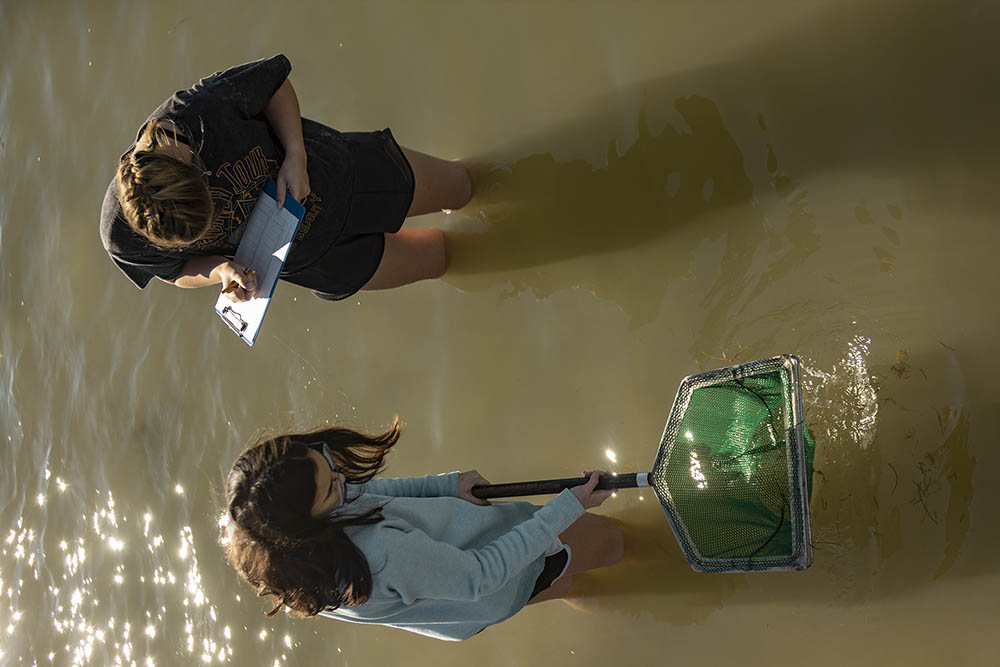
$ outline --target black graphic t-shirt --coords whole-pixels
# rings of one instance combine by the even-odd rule
[[[193,245],[180,249],[159,249],[129,227],[119,203],[117,178],[113,179],[105,195],[101,216],[101,237],[106,251],[130,280],[143,289],[154,276],[171,281],[179,275],[188,259],[212,254],[233,258],[254,204],[267,179],[274,179],[284,158],[284,147],[264,117],[264,108],[292,70],[288,59],[282,54],[242,65],[206,77],[189,89],[176,92],[147,118],[172,121],[186,136],[211,174],[208,179],[213,205],[213,221],[209,232]],[[302,122],[311,192],[303,203],[306,213],[288,256],[283,276],[301,271],[321,257],[338,238],[344,226],[352,186],[353,160],[349,145],[338,131],[303,117]]]

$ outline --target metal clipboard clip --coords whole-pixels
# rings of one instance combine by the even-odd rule
[[[225,306],[220,314],[221,319],[238,335],[241,336],[246,329],[248,324],[236,310],[230,306]]]

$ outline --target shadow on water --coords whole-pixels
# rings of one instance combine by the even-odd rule
[[[461,289],[479,291],[500,283],[508,285],[508,295],[530,290],[539,298],[575,286],[617,304],[636,327],[656,317],[667,284],[692,275],[691,254],[706,239],[736,236],[737,257],[727,256],[726,266],[745,271],[744,261],[753,257],[742,249],[756,242],[743,236],[767,238],[769,233],[760,210],[753,203],[754,188],[745,171],[742,151],[726,128],[716,103],[696,94],[676,99],[672,105],[684,120],[684,127],[651,127],[646,114],[639,112],[636,141],[623,151],[614,140],[607,145],[607,166],[596,168],[582,158],[559,163],[551,154],[533,154],[505,167],[496,168],[481,180],[473,206],[490,228],[482,233],[451,233],[448,238],[451,263],[445,280]],[[796,185],[776,179],[791,197]],[[799,248],[800,255],[807,255],[810,248]]]
[[[679,131],[669,124],[658,131],[650,130],[645,114],[639,113],[636,141],[622,152],[614,139],[607,145],[607,167],[595,168],[583,158],[560,163],[550,154],[535,154],[516,161],[512,166],[495,168],[477,187],[480,193],[472,204],[488,210],[483,216],[495,229],[455,241],[454,273],[472,275],[538,267],[582,256],[608,253],[641,245],[668,232],[672,226],[703,214],[706,210],[748,200],[754,190],[743,169],[742,153],[725,127],[716,104],[703,97],[693,96],[676,100],[675,105],[690,129]]]
[[[928,197],[955,193],[997,201],[995,192],[939,178],[941,169],[962,167],[971,180],[987,180],[999,170],[994,159],[1000,144],[998,96],[986,82],[1000,69],[1000,57],[991,46],[1000,8],[987,4],[959,8],[928,2],[893,1],[825,10],[719,63],[644,82],[596,100],[581,119],[525,137],[497,152],[515,158],[481,179],[479,196],[465,212],[487,223],[487,230],[472,234],[460,223],[448,240],[452,263],[444,280],[463,290],[480,291],[502,284],[510,295],[530,291],[541,298],[563,289],[580,288],[617,304],[636,327],[655,319],[668,284],[690,276],[695,254],[704,241],[724,242],[721,270],[703,303],[708,314],[699,340],[720,349],[735,342],[718,339],[719,323],[752,307],[756,297],[819,250],[820,238],[803,183],[818,173],[848,169],[857,174],[896,172],[926,183]],[[592,151],[596,137],[620,137],[623,125],[637,127],[636,140],[626,147],[609,140],[604,167],[579,159],[560,161],[551,154],[529,154],[540,146],[559,147],[559,152],[578,155]],[[760,201],[783,200],[783,206],[762,208]],[[763,267],[751,267],[756,253],[764,255]],[[784,140],[771,141],[768,125]]]

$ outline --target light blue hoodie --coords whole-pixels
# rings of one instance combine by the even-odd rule
[[[344,606],[320,614],[352,622],[385,624],[439,639],[457,641],[470,638],[488,626],[509,618],[525,605],[543,566],[543,555],[554,539],[584,513],[584,508],[568,489],[540,508],[526,502],[497,502],[489,506],[480,506],[458,498],[458,472],[441,475],[395,479],[378,479],[362,485],[347,485],[349,502],[333,511],[330,517],[341,517],[381,505],[383,520],[375,524],[349,527],[344,531],[365,556],[372,573],[373,587],[368,601],[358,606]]]

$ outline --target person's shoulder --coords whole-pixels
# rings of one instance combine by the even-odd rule
[[[181,100],[189,104],[196,99],[233,96],[244,99],[248,86],[251,90],[256,85],[268,86],[275,81],[279,85],[291,73],[291,63],[284,54],[279,53],[273,56],[247,62],[214,72],[202,78],[188,90],[175,92],[175,97],[180,96]]]
[[[215,81],[216,73],[198,80],[189,87],[176,90],[151,112],[146,121],[154,120],[184,121],[186,117],[192,114],[200,114],[207,102],[211,102],[213,85]]]
[[[122,210],[119,198],[117,174],[111,181],[105,193],[102,204],[100,219],[100,232],[102,241],[106,249],[109,249],[112,244],[112,238],[115,234],[116,222],[122,215]]]
[[[106,190],[103,201],[102,209],[102,213],[110,207],[117,206],[119,202],[118,193],[118,178],[117,173],[112,177]]]
[[[165,120],[173,122],[176,120],[183,119],[194,108],[198,106],[201,96],[197,95],[198,89],[196,83],[196,87],[186,90],[178,90],[160,104],[148,117],[146,123],[152,120]]]
[[[358,525],[345,527],[344,532],[354,545],[364,556],[373,574],[380,572],[385,568],[396,541],[393,536],[404,527],[396,525],[393,520],[384,518],[375,524]]]

